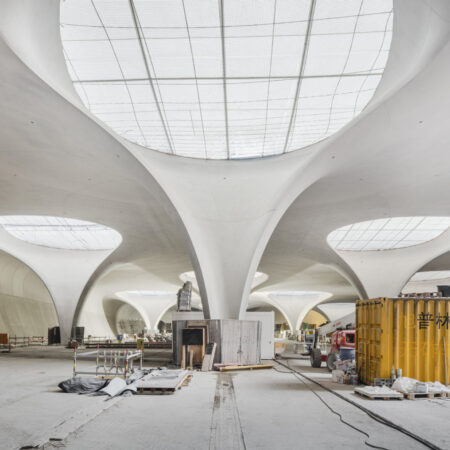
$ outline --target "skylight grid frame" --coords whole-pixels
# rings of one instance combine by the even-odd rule
[[[155,89],[154,83],[150,69],[151,66],[156,78],[156,73],[154,68],[150,51],[146,41],[142,34],[142,29],[138,15],[134,4],[134,0],[129,0],[130,8],[140,47],[148,78],[149,83],[161,121],[167,141],[169,147],[170,153],[175,154],[175,151],[171,137],[169,125],[165,116],[164,106],[162,103],[161,93],[159,91],[159,99],[156,94],[156,90],[159,90],[157,80],[156,85],[157,89]]]
[[[420,282],[436,280],[444,280],[450,278],[450,270],[442,270],[440,271],[425,271],[417,272],[413,275],[409,281],[410,282]]]
[[[342,227],[330,233],[327,239],[330,246],[336,250],[341,251],[365,251],[388,250],[404,248],[428,242],[438,237],[450,228],[450,217],[435,217],[417,216],[415,217],[406,217],[379,219],[370,221],[362,222]]]
[[[16,238],[32,244],[37,245],[68,250],[110,250],[114,249],[121,243],[122,239],[119,233],[113,229],[107,226],[75,219],[47,216],[0,216],[0,226],[7,232]]]
[[[356,77],[364,75],[366,80],[378,78],[384,70],[383,59],[388,49],[386,36],[390,31],[391,20],[387,19],[384,31],[380,29],[384,16],[392,17],[391,0],[386,0],[375,5],[365,0],[351,0],[343,3],[370,5],[356,14],[333,6],[338,4],[327,0],[269,0],[256,2],[249,8],[244,22],[231,21],[227,23],[227,5],[233,5],[233,0],[218,0],[213,13],[219,20],[211,23],[211,12],[203,16],[204,22],[190,23],[190,15],[195,9],[204,10],[203,5],[213,3],[190,0],[169,0],[162,6],[184,21],[173,21],[170,13],[162,23],[158,16],[160,10],[153,7],[150,21],[142,21],[142,4],[152,8],[152,3],[138,0],[123,1],[129,4],[135,19],[134,26],[118,22],[114,19],[108,31],[113,34],[117,42],[132,43],[138,40],[143,50],[143,59],[147,66],[147,77],[128,78],[122,73],[122,78],[89,80],[74,76],[74,82],[88,107],[95,104],[83,91],[89,83],[110,83],[121,80],[127,87],[132,83],[144,83],[154,89],[154,104],[160,111],[161,128],[139,113],[133,128],[129,119],[118,119],[108,112],[101,113],[101,119],[124,137],[153,149],[178,154],[177,144],[182,155],[205,158],[263,157],[303,148],[336,132],[353,118],[350,112],[334,106],[328,112],[329,120],[325,128],[320,126],[315,112],[293,109],[289,119],[282,114],[288,103],[301,104],[302,92],[297,96],[277,94],[277,98],[285,98],[284,105],[277,105],[272,96],[272,87],[293,79],[300,87],[304,79]],[[371,26],[359,26],[352,30],[351,37],[375,34],[384,36],[378,55],[371,67],[344,73],[301,73],[277,72],[280,54],[273,49],[278,39],[305,37],[305,41],[314,36],[336,36],[350,34],[346,29],[326,31],[326,27],[314,33],[314,24],[356,19],[357,24],[361,18]],[[226,50],[228,41],[250,40],[270,38],[268,72],[235,76],[226,69],[230,59]],[[163,40],[187,43],[190,52],[184,52],[193,69],[192,76],[182,68],[180,75],[172,76],[156,73],[157,69],[152,62],[151,44]],[[224,135],[228,152],[224,156],[217,134],[220,129],[214,126],[208,131],[208,125],[216,122],[217,112],[206,119],[204,105],[208,104],[208,99],[201,96],[198,82],[221,85],[223,89]],[[181,85],[194,82],[197,89],[195,102],[189,99],[189,110],[183,123],[179,115],[169,113],[162,87],[175,82]],[[265,88],[264,98],[248,100],[250,104],[260,104],[265,106],[264,119],[257,119],[259,112],[255,111],[236,116],[231,105],[240,105],[237,100],[230,100],[227,87],[239,84],[243,89],[257,83]],[[74,23],[66,18],[62,22],[62,29],[72,27],[65,44],[85,41],[97,42],[105,40],[113,47],[110,34],[104,40],[99,33],[101,27],[86,15],[80,14],[86,24]],[[324,4],[326,14],[305,18],[300,15],[277,16],[277,3],[292,13],[293,5]],[[204,55],[196,53],[195,44],[203,41],[202,48],[210,48],[209,42],[218,40],[220,35],[222,64],[217,60],[208,65]],[[359,87],[359,92],[354,96],[353,117],[363,109],[376,89],[373,82],[368,90],[363,82]],[[249,123],[254,114],[254,132],[247,132],[245,126],[234,126],[238,122]],[[258,14],[262,6],[271,9],[271,17]],[[202,68],[212,71],[198,73],[196,62],[202,60]],[[130,96],[130,105],[135,110],[139,100]],[[162,140],[161,130],[167,135],[165,145]],[[74,66],[69,55],[67,55],[67,64]],[[301,55],[305,65],[308,55]],[[233,145],[230,141],[230,134],[234,134]],[[92,5],[104,1],[91,0]],[[187,132],[189,122],[191,126],[191,135]],[[87,39],[81,34],[88,30]],[[77,68],[70,67],[74,75]],[[256,129],[260,134],[259,145]],[[222,74],[216,73],[221,66]],[[211,142],[208,136],[215,136]]]
[[[129,95],[131,104],[133,109],[133,112],[135,116],[136,126],[139,130],[145,146],[147,145],[147,143],[143,133],[140,127],[140,125],[135,112],[132,98],[130,92],[128,88],[128,83],[126,79],[114,47],[107,30],[99,13],[95,5],[94,0],[91,0],[91,4],[107,38],[110,45],[116,61],[123,80]]]

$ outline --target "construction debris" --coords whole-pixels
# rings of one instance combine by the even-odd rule
[[[171,394],[182,387],[188,385],[192,377],[187,370],[170,370],[164,368],[160,369],[150,369],[136,370],[127,380],[120,376],[109,379],[105,379],[97,377],[74,377],[58,384],[59,388],[68,393],[88,394],[97,395],[107,395],[111,397],[115,397],[120,395],[136,393],[141,394],[158,394],[167,393]]]
[[[355,388],[355,393],[356,393],[366,398],[373,400],[388,400],[397,399],[401,400],[405,397],[400,393],[386,386],[378,387],[368,386],[363,387],[359,387]]]
[[[431,382],[423,383],[411,378],[405,377],[400,377],[393,381],[392,388],[386,385],[382,386],[368,386],[355,388],[355,393],[371,399],[382,399],[386,400],[397,399],[403,399],[405,398],[411,400],[419,398],[450,397],[450,389],[444,385],[438,382]]]
[[[444,397],[450,396],[450,389],[439,382],[430,382],[424,383],[412,378],[404,377],[400,377],[395,380],[391,388],[404,395],[407,399],[425,398]]]
[[[74,377],[59,383],[58,386],[60,389],[67,393],[73,393],[86,394],[96,392],[105,387],[106,387],[109,382],[109,380],[100,379],[95,377]]]
[[[136,392],[137,388],[136,387],[136,382],[128,384],[123,378],[116,377],[111,380],[106,386],[98,391],[98,395],[108,395],[111,397],[115,397],[121,395],[126,391]]]
[[[332,371],[332,381],[342,384],[346,384],[357,385],[358,383],[358,374],[356,373],[356,369],[355,362],[350,360],[343,361],[337,360],[335,363],[336,369]]]

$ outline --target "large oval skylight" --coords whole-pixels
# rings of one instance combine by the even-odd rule
[[[62,249],[79,250],[106,250],[115,249],[122,241],[121,235],[113,229],[99,224],[68,218],[45,216],[0,216],[0,225],[9,233],[15,237],[26,242],[38,245]]]
[[[393,17],[391,0],[163,0],[66,0],[61,3],[61,33],[68,70],[77,91],[88,109],[120,135],[143,146],[171,154],[196,158],[225,159],[251,158],[282,154],[308,146],[333,134],[359,114],[372,97],[384,71],[390,47]]]
[[[397,218],[390,218],[380,219],[362,222],[342,227],[329,234],[328,238],[328,242],[331,247],[337,250],[368,251],[373,250],[384,250],[402,248],[420,244],[431,240],[437,237],[447,230],[450,226],[450,217],[401,217]]]

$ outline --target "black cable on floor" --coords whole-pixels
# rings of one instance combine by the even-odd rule
[[[323,389],[331,393],[341,399],[347,402],[366,413],[370,417],[374,420],[384,425],[394,429],[406,435],[419,442],[428,448],[435,450],[443,450],[443,449],[423,438],[398,425],[387,419],[386,419],[361,405],[351,400],[331,389],[321,383],[294,369],[289,366],[289,364],[284,364],[279,361],[274,359],[275,362],[308,380],[309,381],[319,386]]]
[[[298,375],[295,370],[289,367],[289,371],[280,371],[274,367],[275,370],[281,373],[288,373],[292,374],[300,381],[320,400],[333,414],[337,415],[342,423],[348,426],[358,432],[364,435],[370,440],[370,435],[363,430],[345,421],[340,413],[334,410],[319,394],[309,387],[307,383],[302,379]],[[380,450],[389,450],[389,449],[372,444],[366,440],[363,442],[368,446]]]

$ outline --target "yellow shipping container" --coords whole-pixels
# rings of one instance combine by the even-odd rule
[[[361,381],[367,384],[373,384],[375,378],[390,378],[392,367],[402,370],[402,375],[425,382],[432,381],[438,381],[444,384],[448,383],[447,374],[450,378],[450,349],[449,342],[450,338],[449,321],[450,298],[432,298],[428,299],[418,298],[411,299],[407,298],[380,298],[368,300],[361,300],[356,302],[356,325],[357,329],[356,354],[357,368]]]

